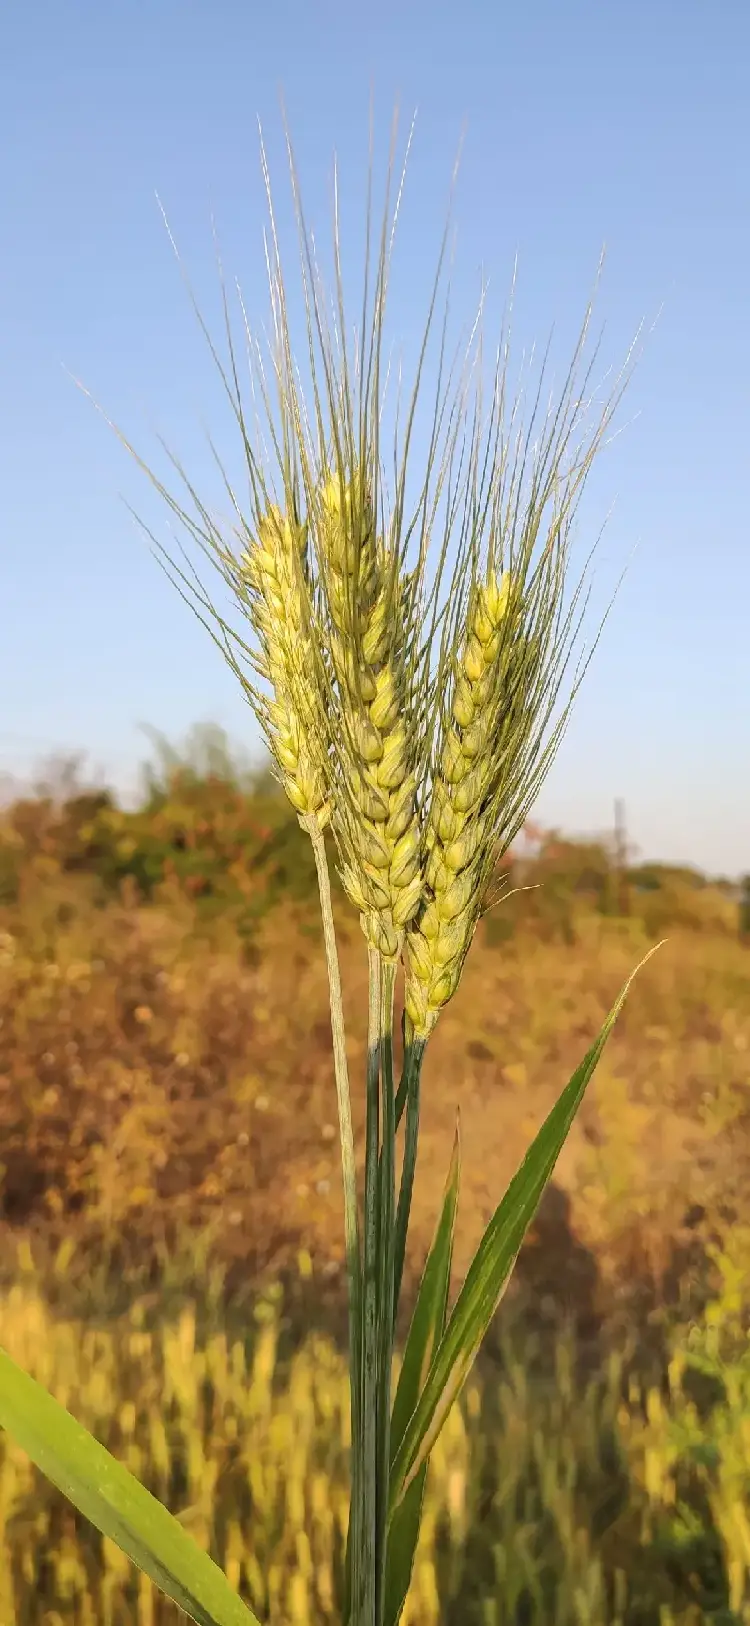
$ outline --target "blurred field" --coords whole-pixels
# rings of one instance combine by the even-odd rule
[[[515,1298],[503,1316],[503,1334],[492,1361],[483,1359],[435,1449],[405,1626],[480,1626],[507,1621],[697,1626],[698,1621],[747,1622],[749,1581],[750,1367],[747,1350],[748,1233],[740,1248],[718,1257],[717,1284],[696,1327],[671,1332],[665,1380],[641,1377],[635,1344],[612,1348],[591,1368],[569,1327],[558,1327],[554,1338],[532,1331]],[[166,1276],[170,1308],[143,1294],[116,1320],[78,1320],[50,1309],[30,1270],[0,1301],[0,1339],[16,1359],[33,1372],[175,1511],[263,1619],[305,1626],[337,1622],[346,1521],[347,1378],[343,1357],[331,1338],[314,1329],[296,1346],[277,1292],[256,1300],[253,1315],[234,1316],[223,1299],[221,1271],[207,1272],[196,1308],[194,1268],[183,1273],[173,1263]],[[9,1625],[176,1626],[178,1612],[52,1490],[5,1437],[0,1437],[0,1619]]]
[[[271,786],[233,770],[215,743],[188,761],[165,755],[135,813],[75,784],[13,804],[0,818],[0,1208],[6,1293],[0,1304],[0,1339],[192,1520],[264,1614],[292,1622],[333,1620],[342,1513],[344,1377],[340,1362],[342,1222],[325,976],[308,847]],[[428,1246],[459,1105],[465,1158],[456,1268],[459,1276],[530,1137],[588,1046],[624,978],[652,941],[668,939],[636,983],[520,1262],[517,1281],[473,1392],[437,1462],[413,1621],[750,1621],[750,1370],[746,1353],[750,1296],[750,955],[738,897],[729,885],[656,865],[617,869],[606,846],[547,838],[508,872],[518,891],[482,923],[460,992],[441,1020],[427,1064],[411,1251],[411,1287]],[[0,1457],[0,1622],[161,1622],[175,1618],[89,1537],[7,1446]],[[337,897],[357,1127],[362,1119],[364,946],[355,920]]]

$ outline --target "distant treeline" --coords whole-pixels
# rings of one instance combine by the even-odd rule
[[[239,930],[251,934],[259,920],[282,900],[313,901],[315,878],[309,843],[269,769],[240,765],[220,729],[196,728],[181,753],[154,735],[156,761],[144,770],[142,794],[136,808],[124,808],[110,789],[82,786],[75,762],[64,762],[29,794],[19,795],[0,812],[0,907],[22,903],[25,880],[62,874],[88,876],[102,902],[126,888],[147,903],[182,896],[209,914],[229,910]],[[750,933],[750,877],[744,885],[675,864],[622,862],[615,839],[579,840],[528,827],[521,842],[499,864],[488,897],[499,900],[490,912],[490,933],[499,940],[523,928],[572,940],[582,913],[639,918],[650,933],[672,926]]]

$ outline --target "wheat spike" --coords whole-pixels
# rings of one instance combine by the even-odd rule
[[[335,475],[326,481],[321,492],[321,556],[330,623],[330,651],[340,710],[339,756],[344,795],[337,799],[336,831],[342,851],[341,879],[350,899],[359,910],[365,938],[387,959],[395,960],[401,951],[404,929],[418,908],[422,887],[420,867],[420,829],[417,815],[414,734],[410,716],[407,674],[410,628],[409,579],[400,577],[395,555],[377,538],[374,513],[361,479],[355,475],[346,485]]]
[[[273,696],[263,707],[261,718],[287,796],[300,817],[315,817],[322,829],[330,818],[326,764],[325,707],[319,673],[319,658],[312,622],[312,607],[307,570],[307,526],[292,521],[273,505],[258,526],[258,534],[242,557],[242,577],[248,590],[250,615],[260,645],[262,666]]]
[[[471,596],[466,635],[455,665],[452,702],[441,745],[425,833],[424,903],[407,937],[409,965],[406,987],[407,1009],[417,1037],[428,1037],[440,1012],[456,990],[479,915],[483,882],[494,833],[493,811],[504,766],[502,715],[503,691],[509,680],[508,642],[503,635],[510,594],[510,577],[495,573],[487,583],[475,585]]]

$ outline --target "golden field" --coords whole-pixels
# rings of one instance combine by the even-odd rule
[[[92,796],[16,804],[0,832],[0,1100],[3,1256],[0,1341],[147,1481],[212,1549],[262,1617],[291,1623],[334,1621],[346,1502],[346,1372],[340,1345],[343,1240],[326,983],[309,871],[270,791],[255,795],[182,771],[131,816]],[[647,1622],[750,1621],[750,1366],[747,1349],[750,1253],[750,957],[729,892],[672,872],[630,874],[626,914],[598,849],[549,842],[536,861],[542,891],[511,898],[481,926],[459,994],[442,1017],[428,1060],[410,1255],[412,1287],[428,1244],[460,1106],[464,1166],[456,1267],[459,1276],[528,1141],[590,1042],[626,975],[652,941],[667,940],[639,977],[559,1165],[475,1382],[437,1451],[409,1621]],[[5,1440],[0,1447],[0,1622],[164,1623],[177,1617],[107,1544],[97,1541]],[[342,898],[337,899],[356,1117],[364,1065],[365,944]]]

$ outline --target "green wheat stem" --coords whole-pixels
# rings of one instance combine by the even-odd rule
[[[316,867],[328,977],[335,1077],[337,1096],[344,1194],[345,1247],[348,1290],[352,1448],[351,1487],[352,1538],[350,1549],[354,1570],[352,1581],[353,1596],[357,1598],[357,1569],[361,1546],[359,1532],[362,1504],[361,1490],[362,1456],[362,1265],[359,1226],[356,1169],[341,979],[324,833],[316,816],[299,819],[310,837]]]
[[[384,958],[381,965],[380,1029],[379,1040],[381,1087],[382,1133],[379,1164],[378,1354],[376,1540],[375,1570],[376,1590],[376,1624],[380,1626],[383,1621],[390,1453],[391,1377],[393,1353],[393,1324],[395,1184],[395,1098],[393,1056],[393,1022],[396,963]]]
[[[362,1352],[363,1455],[362,1468],[361,1537],[360,1552],[354,1558],[355,1571],[358,1560],[360,1590],[354,1593],[354,1626],[374,1626],[376,1605],[376,1541],[378,1453],[377,1438],[378,1348],[378,1245],[380,1101],[381,956],[374,948],[368,947],[369,982],[366,1090],[366,1137],[364,1215],[364,1256]]]
[[[395,1128],[398,1133],[407,1101],[408,1077],[406,1063],[406,1054],[408,1046],[407,1035],[407,1025],[408,1019],[405,1010],[402,1010],[401,1029],[404,1052],[404,1062],[401,1077],[395,1099]]]
[[[393,1319],[394,1331],[398,1311],[404,1267],[418,1146],[421,1077],[426,1041],[412,1038],[406,1047],[402,1080],[406,1115],[403,1161],[395,1226],[393,1273]]]

